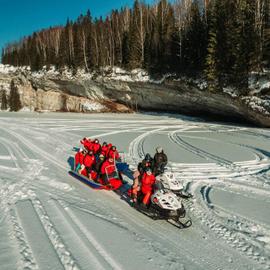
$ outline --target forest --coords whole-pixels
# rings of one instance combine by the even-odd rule
[[[92,18],[90,10],[73,21],[68,19],[64,26],[55,26],[35,32],[31,36],[27,36],[16,42],[8,44],[2,49],[2,63],[17,66],[30,66],[32,70],[38,70],[45,66],[49,67],[53,65],[60,70],[67,67],[75,72],[80,68],[88,72],[109,66],[117,66],[129,70],[140,68],[146,69],[150,74],[174,73],[192,77],[201,76],[207,80],[209,91],[219,91],[228,84],[241,90],[243,94],[247,91],[249,74],[253,71],[260,72],[270,67],[270,0],[203,0],[199,1],[185,0],[177,0],[173,2],[165,0],[157,1],[151,5],[135,0],[132,8],[124,7],[119,10],[112,10],[107,17]]]

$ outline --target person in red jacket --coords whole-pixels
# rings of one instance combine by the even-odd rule
[[[92,149],[94,153],[94,155],[99,155],[99,154],[101,150],[101,146],[98,139],[95,139],[93,143],[92,144]]]
[[[107,146],[107,151],[105,156],[108,157],[109,151],[111,150],[112,144],[110,142]]]
[[[112,178],[117,177],[117,170],[115,166],[114,159],[110,157],[102,164],[101,169],[101,178],[103,181],[105,185],[109,183],[109,179]]]
[[[81,145],[82,143],[83,145],[88,151],[93,150],[93,143],[90,138],[84,138],[80,141]]]
[[[83,162],[83,164],[81,174],[82,174],[88,177],[89,179],[91,176],[91,172],[95,163],[95,157],[92,150],[90,150],[85,156]]]
[[[78,152],[76,153],[75,158],[75,162],[74,167],[75,171],[78,171],[83,163],[84,158],[87,152],[85,149],[80,148]]]
[[[116,151],[116,146],[112,146],[108,153],[108,158],[110,157],[117,161],[121,160],[120,159],[120,156],[117,150]]]
[[[108,146],[107,142],[103,142],[101,149],[101,154],[104,155],[104,158],[107,154],[108,150]]]
[[[143,201],[142,199],[142,203],[145,207],[146,206],[149,204],[151,195],[152,195],[153,191],[153,186],[155,183],[155,177],[152,172],[152,169],[149,167],[148,167],[143,175],[141,182],[141,191],[144,196]]]

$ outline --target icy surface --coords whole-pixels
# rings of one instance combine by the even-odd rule
[[[250,269],[270,269],[270,142],[270,130],[262,129],[202,122],[197,119],[173,115],[163,115],[153,114],[143,115],[93,114],[89,115],[60,113],[0,113],[0,270],[25,269],[165,269],[185,270]],[[156,146],[160,144],[168,155],[170,161],[169,166],[195,197],[183,202],[193,222],[193,226],[185,230],[180,230],[165,221],[154,221],[133,209],[115,193],[107,191],[96,191],[79,182],[68,174],[74,152],[72,147],[80,147],[79,140],[86,136],[112,142],[116,145],[126,160],[133,168],[146,152],[153,154]]]

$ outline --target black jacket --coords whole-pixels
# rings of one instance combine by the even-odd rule
[[[138,171],[141,173],[139,174],[143,174],[145,172],[146,168],[150,167],[153,171],[153,159],[151,159],[150,162],[149,162],[145,160],[141,160],[143,161],[139,163],[138,166]]]
[[[156,153],[154,157],[154,163],[155,167],[158,167],[162,165],[165,167],[167,164],[168,158],[167,160],[167,155],[163,152],[161,153]]]

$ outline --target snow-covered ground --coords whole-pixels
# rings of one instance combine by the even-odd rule
[[[106,114],[93,115],[52,113],[37,114],[31,113],[0,113],[0,270],[23,269],[176,269],[210,270],[225,269],[270,269],[270,130],[202,122],[197,119],[173,115],[139,114],[128,115]],[[85,136],[96,137],[102,141],[113,142],[124,154],[125,160],[135,167],[137,162],[147,152],[154,153],[155,146],[160,145],[165,149],[170,161],[169,166],[186,185],[188,191],[194,194],[194,198],[183,202],[193,221],[193,226],[184,230],[180,230],[165,221],[154,221],[133,209],[114,192],[93,190],[68,175],[70,157],[74,155],[73,147],[78,147],[80,139]]]

